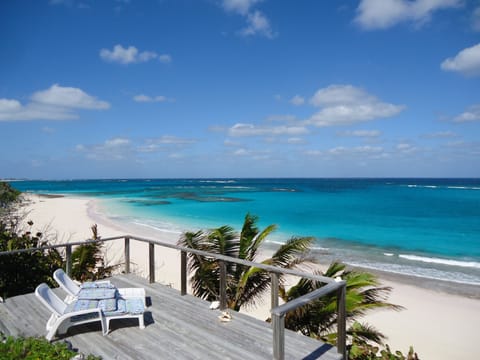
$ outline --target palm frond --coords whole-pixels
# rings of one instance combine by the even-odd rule
[[[346,265],[340,262],[336,262],[336,261],[332,263],[331,263],[327,269],[323,274],[324,276],[334,278],[338,276],[342,276],[345,270],[346,266]]]
[[[270,259],[265,260],[264,263],[285,268],[291,268],[293,264],[297,264],[296,260],[304,255],[309,249],[314,239],[311,237],[292,237],[275,252]]]
[[[272,224],[272,225],[267,226],[264,230],[259,233],[256,234],[254,238],[253,238],[247,251],[245,259],[253,262],[257,254],[258,250],[263,242],[267,237],[269,235],[277,229],[276,225]]]
[[[340,275],[346,282],[346,312],[347,322],[357,324],[356,319],[370,311],[381,308],[386,308],[400,311],[403,307],[386,302],[391,289],[387,287],[380,287],[378,278],[372,274],[346,268],[345,264],[334,261],[322,275],[334,278]],[[301,332],[306,335],[318,337],[330,342],[336,335],[337,310],[336,297],[332,294],[316,300],[297,310],[286,315],[286,327]],[[306,279],[302,279],[287,291],[281,292],[284,300],[289,301],[325,285],[320,282]],[[356,325],[350,335],[382,344],[384,338],[383,334],[368,325]],[[352,333],[356,328],[356,334]]]

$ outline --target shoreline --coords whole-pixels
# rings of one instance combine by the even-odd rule
[[[346,262],[348,268],[355,269],[374,274],[382,280],[413,286],[427,290],[453,295],[458,295],[464,297],[480,300],[480,286],[448,280],[443,280],[394,272],[383,270],[364,267],[355,265],[351,265]],[[326,255],[327,262],[320,262],[321,267],[327,268],[326,264],[329,264],[333,261],[342,261],[342,259],[337,259],[334,257],[330,257]],[[273,252],[274,244],[270,243],[267,246],[269,250]]]
[[[480,291],[456,283],[440,284],[435,280],[421,279],[366,269],[361,269],[378,275],[383,286],[389,286],[393,289],[388,301],[405,307],[407,309],[399,312],[377,310],[358,320],[368,323],[383,332],[388,338],[386,342],[393,351],[399,350],[406,354],[411,344],[421,359],[469,359],[476,351],[476,323],[474,319],[480,312]],[[117,222],[102,211],[100,200],[94,198],[63,196],[40,196],[36,194],[26,193],[26,197],[30,200],[28,218],[34,221],[34,226],[48,226],[56,231],[57,240],[61,242],[86,240],[91,234],[90,226],[97,222],[100,236],[104,238],[114,236],[130,234],[142,237],[158,239],[165,242],[176,243],[180,233],[156,230],[133,224]],[[156,246],[156,278],[158,282],[177,288],[180,288],[180,256],[177,251]],[[132,271],[142,276],[147,274],[148,245],[133,241],[131,245]],[[111,263],[121,263],[123,255],[123,241],[106,242],[105,252],[107,261]],[[242,311],[262,320],[269,316],[269,291],[258,308]]]
[[[359,269],[366,272],[369,272],[376,275],[381,279],[386,281],[393,282],[416,287],[423,289],[437,292],[450,295],[454,295],[473,299],[480,300],[480,286],[469,285],[467,284],[445,280],[432,279],[418,276],[407,275],[398,273],[394,273],[386,271],[376,270],[349,265],[350,268]]]

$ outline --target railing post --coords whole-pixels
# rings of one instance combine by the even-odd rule
[[[345,360],[347,359],[346,344],[346,283],[344,282],[342,286],[337,290],[337,309],[338,313],[337,326],[337,349],[338,353],[342,354],[342,358]]]
[[[154,283],[155,281],[155,252],[154,243],[150,242],[149,242],[149,281],[150,283]]]
[[[285,323],[285,315],[272,314],[273,338],[273,358],[276,360],[284,360],[285,354],[284,355],[285,341],[284,335]]]
[[[130,239],[129,237],[125,237],[124,241],[125,241],[124,249],[125,265],[125,272],[126,274],[130,273]]]
[[[219,263],[220,276],[219,292],[220,300],[220,310],[224,310],[227,308],[226,289],[226,267],[225,262],[220,260],[218,263]]]
[[[182,296],[186,295],[187,291],[187,254],[185,251],[181,251],[181,294]]]
[[[278,273],[272,272],[271,275],[271,309],[278,307],[279,297],[279,277]]]
[[[67,244],[66,247],[66,272],[68,276],[71,276],[72,270],[72,263],[71,259],[72,251],[72,246]]]

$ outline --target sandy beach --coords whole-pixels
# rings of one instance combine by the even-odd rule
[[[405,354],[411,344],[421,359],[470,359],[475,357],[478,334],[477,324],[480,320],[480,296],[460,296],[444,291],[442,287],[429,283],[427,288],[423,282],[412,279],[406,281],[391,276],[382,278],[382,283],[393,288],[389,301],[406,308],[402,311],[378,311],[370,314],[363,320],[382,331],[388,338],[387,342],[393,350],[400,350]],[[50,197],[34,195],[28,195],[29,202],[26,219],[34,221],[33,230],[44,232],[49,238],[59,242],[82,241],[91,237],[91,226],[97,223],[100,236],[104,238],[129,234],[150,238],[172,243],[176,243],[180,233],[157,231],[148,228],[115,222],[102,213],[101,204],[96,200],[86,198],[64,197]],[[179,254],[172,250],[156,247],[156,280],[179,289],[180,279],[180,267]],[[147,272],[147,245],[134,241],[131,245],[132,270],[140,275],[145,276]],[[107,242],[105,249],[105,255],[108,262],[114,264],[122,262],[123,248],[123,241]],[[269,304],[266,300],[263,306],[250,312],[254,316],[264,319],[269,315]]]

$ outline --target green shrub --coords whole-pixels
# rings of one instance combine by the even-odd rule
[[[78,354],[77,352],[70,350],[66,342],[50,343],[44,339],[30,337],[26,338],[19,337],[15,338],[11,336],[7,337],[0,333],[1,342],[0,343],[0,358],[3,360],[18,360],[22,359],[29,360],[51,359],[60,360],[69,360]],[[93,355],[89,355],[82,358],[88,360],[99,360],[102,358]]]
[[[413,347],[410,347],[409,352],[405,355],[400,351],[392,352],[388,344],[384,347],[386,348],[382,350],[377,346],[371,345],[367,343],[357,344],[352,344],[349,350],[349,354],[348,359],[351,360],[420,360],[416,352],[414,352]]]

